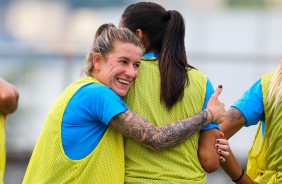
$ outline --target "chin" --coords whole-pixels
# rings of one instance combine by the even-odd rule
[[[123,93],[119,93],[120,96],[122,97],[126,96],[127,92]]]
[[[122,91],[115,91],[116,93],[117,94],[122,97],[126,95],[127,94],[127,90],[126,92]]]

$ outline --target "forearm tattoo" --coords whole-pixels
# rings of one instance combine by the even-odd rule
[[[201,130],[201,129],[207,122],[208,113],[205,110],[189,118],[168,124],[161,127],[157,127],[153,125],[147,120],[143,118],[137,114],[129,110],[125,112],[118,115],[111,120],[110,126],[117,130],[125,136],[131,138],[136,141],[142,144],[151,149],[159,151],[164,149],[178,144],[190,137],[194,134]]]
[[[243,117],[245,121],[245,117],[244,116],[238,109],[231,107],[227,112],[225,116],[226,119],[231,120],[241,120]]]

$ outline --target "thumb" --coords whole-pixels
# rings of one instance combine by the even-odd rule
[[[217,97],[221,94],[222,90],[222,85],[219,85],[217,89],[215,91],[213,95],[213,96]]]

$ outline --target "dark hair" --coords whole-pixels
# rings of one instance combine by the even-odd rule
[[[93,54],[98,53],[105,57],[110,53],[113,51],[113,42],[116,41],[120,41],[126,43],[131,43],[143,49],[143,46],[141,42],[136,35],[133,34],[129,29],[125,28],[118,28],[112,24],[111,23],[108,23],[101,25],[98,29],[95,35],[95,39],[94,40],[91,48],[87,55],[85,62],[85,65],[83,70],[84,72],[87,76],[91,76],[92,75],[93,65]]]
[[[175,104],[183,98],[185,86],[189,84],[189,78],[187,72],[188,68],[195,68],[188,64],[186,53],[184,40],[185,34],[185,23],[181,14],[175,10],[166,11],[161,5],[150,2],[140,2],[128,6],[122,15],[122,25],[134,32],[138,29],[141,29],[142,31],[148,38],[149,45],[145,49],[146,53],[152,50],[160,52],[159,64],[161,83],[160,100],[166,105],[167,109],[171,109]]]

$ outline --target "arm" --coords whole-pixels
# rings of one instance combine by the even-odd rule
[[[18,104],[19,94],[17,90],[14,86],[0,78],[0,111],[6,115],[13,113],[17,108]]]
[[[220,126],[221,127],[221,131],[224,133],[225,137],[225,138],[229,139],[231,137],[243,127],[246,122],[246,120],[244,116],[238,109],[231,107],[227,112],[224,121]]]
[[[230,154],[228,158],[227,157],[225,162],[221,162],[221,166],[231,179],[231,180],[237,184],[253,184],[257,183],[251,180],[251,179],[245,172],[239,163],[230,149],[229,150],[229,154]]]
[[[114,117],[110,122],[110,126],[120,132],[125,136],[131,138],[137,142],[155,151],[160,151],[167,148],[178,144],[182,142],[200,130],[205,125],[213,120],[216,122],[221,123],[225,115],[225,111],[224,104],[219,101],[218,96],[221,92],[221,89],[218,89],[211,97],[207,106],[210,110],[205,110],[189,118],[168,124],[164,126],[160,127],[156,127],[151,124],[148,121],[137,114],[129,110]]]
[[[200,134],[199,143],[198,154],[200,163],[202,167],[207,173],[211,173],[215,171],[219,168],[220,164],[220,162],[225,162],[225,158],[229,157],[229,147],[228,140],[224,139],[224,134],[218,130],[216,129],[212,129],[208,130],[202,130]]]
[[[219,168],[220,164],[219,153],[218,155],[217,150],[215,146],[215,140],[219,138],[220,138],[219,130],[214,128],[213,129],[207,130],[202,130],[200,133],[199,143],[198,152],[199,162],[200,160],[201,165],[206,172],[209,173],[216,171]]]
[[[243,127],[246,122],[246,120],[242,113],[237,109],[231,107],[226,114],[225,120],[224,121],[221,125],[221,130],[224,132],[225,138],[229,139],[231,137],[238,131]],[[229,150],[230,155],[226,160],[226,161],[221,163],[221,166],[228,175],[233,181],[238,180],[242,174],[242,168],[237,160],[231,150]],[[236,181],[237,184],[244,183],[255,183],[249,177],[249,176],[244,173],[241,179],[237,182]]]
[[[201,112],[190,118],[172,123],[161,127],[155,127],[148,121],[137,114],[129,110],[113,118],[110,123],[110,126],[122,133],[125,136],[131,138],[137,142],[138,142],[154,151],[160,151],[164,149],[178,144],[188,138],[192,135],[197,132],[209,122],[211,121],[211,115],[208,115],[208,111],[205,110]]]
[[[216,125],[210,124],[210,126],[207,126],[203,128],[200,132],[199,142],[198,147],[198,155],[199,161],[203,169],[208,173],[210,173],[216,171],[220,166],[220,161],[224,161],[224,156],[228,156],[228,154],[229,153],[225,151],[229,148],[227,139],[226,141],[225,139],[225,145],[218,145],[221,147],[215,147],[215,141],[216,139],[224,137],[223,133],[220,133],[218,129],[219,129],[219,125],[218,128]],[[206,90],[206,95],[205,100],[209,99],[212,94],[214,90],[210,81],[208,79]],[[206,105],[205,106],[206,100],[203,107],[207,106]],[[219,86],[220,89],[223,86]],[[225,149],[223,150],[218,150],[220,149]]]

